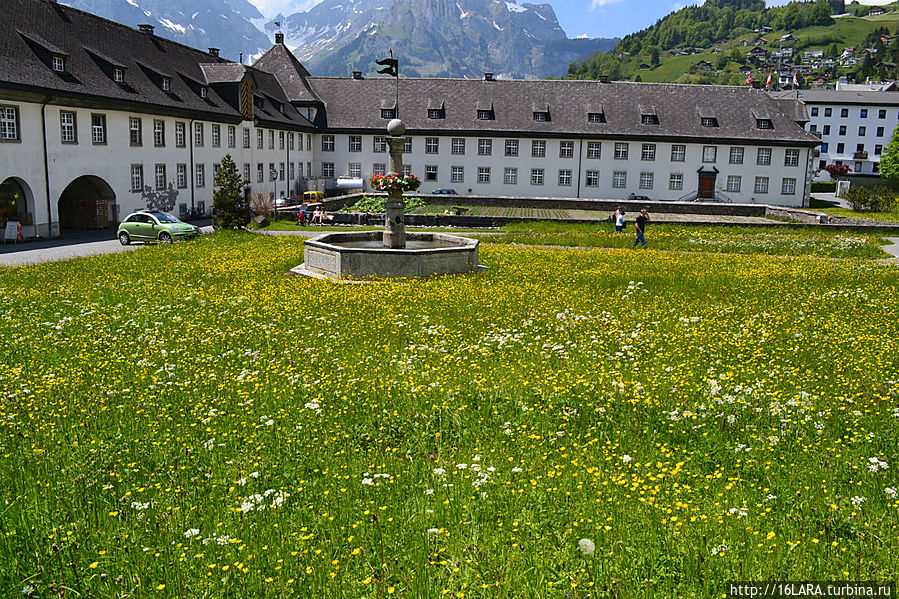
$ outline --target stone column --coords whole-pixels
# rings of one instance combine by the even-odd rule
[[[385,208],[385,228],[383,234],[383,247],[396,249],[406,247],[406,240],[404,220],[404,202],[402,196],[402,191],[390,191]],[[403,152],[405,127],[402,121],[394,118],[388,125],[387,131],[391,135],[388,139],[390,162],[389,172],[402,175],[403,169]]]

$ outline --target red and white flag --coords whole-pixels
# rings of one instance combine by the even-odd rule
[[[792,80],[794,88],[799,86],[798,78],[796,72],[793,73],[793,78]]]
[[[750,72],[747,77],[746,81],[745,81],[744,85],[749,86],[751,85],[753,80],[753,76],[752,72]]]
[[[772,81],[772,73],[769,72],[769,74],[766,83],[766,88],[770,88]]]

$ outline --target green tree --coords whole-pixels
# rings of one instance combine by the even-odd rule
[[[215,177],[214,184],[213,203],[216,213],[216,224],[222,228],[233,228],[246,226],[245,217],[247,210],[243,189],[249,182],[242,178],[235,163],[229,153],[222,158],[221,167]]]
[[[650,51],[650,63],[653,68],[659,66],[660,62],[660,55],[658,47],[653,47]]]
[[[879,170],[881,177],[894,180],[899,179],[899,125],[893,132],[892,138],[888,145],[885,149],[881,157]]]
[[[836,43],[833,43],[828,52],[827,55],[830,58],[836,58],[840,55],[840,51]]]

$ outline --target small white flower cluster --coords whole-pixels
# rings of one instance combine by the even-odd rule
[[[230,541],[231,537],[227,535],[214,535],[211,537],[202,540],[203,545],[207,545],[211,543],[215,543],[221,546],[227,545]]]
[[[888,487],[884,489],[884,490],[888,497],[892,498],[890,499],[895,499],[899,493],[896,488],[892,487]]]
[[[861,504],[867,500],[867,498],[862,496],[853,496],[850,501],[853,506],[856,507],[860,506]]]
[[[446,470],[443,468],[441,468],[437,467],[439,468],[434,468],[433,473],[438,476],[442,476],[441,477],[446,475]]]
[[[216,438],[211,438],[204,442],[203,444],[203,448],[207,450],[211,450],[215,443]]]
[[[868,470],[872,473],[876,473],[882,470],[886,470],[889,468],[888,463],[879,459],[875,457],[868,458]]]
[[[141,503],[139,502],[132,502],[131,504],[131,508],[140,511],[148,509],[150,505],[150,502]]]
[[[257,494],[251,495],[243,499],[241,503],[241,512],[246,513],[252,511],[263,511],[268,507],[275,508],[280,507],[290,495],[283,491],[276,491],[273,489],[268,489],[262,494]],[[267,499],[274,494],[270,505]]]
[[[321,415],[322,410],[319,403],[315,401],[308,402],[303,406],[307,409],[317,412],[315,413]]]
[[[744,507],[736,508],[738,507],[734,507],[729,509],[729,513],[732,515],[736,515],[738,518],[742,518],[748,516],[748,508]]]
[[[737,453],[745,452],[746,453],[752,451],[752,448],[747,446],[747,445],[741,443],[736,446],[735,451]]]
[[[632,457],[630,455],[626,454],[621,457],[622,462],[626,464],[631,462],[632,461]]]
[[[765,498],[765,502],[773,501],[777,499],[777,496],[772,494],[768,494]]]
[[[376,479],[381,478],[390,479],[391,475],[387,473],[374,473],[372,476],[369,472],[365,472],[363,476],[361,483],[368,486],[373,486]]]
[[[587,538],[583,538],[578,541],[578,546],[581,551],[584,555],[591,555],[595,550],[595,545],[593,541]]]
[[[518,467],[513,467],[511,470],[512,473],[518,473],[522,472],[522,468]]]
[[[198,536],[200,532],[199,529],[192,528],[184,532],[184,537],[189,539]]]
[[[429,528],[427,531],[428,534],[438,534],[440,531],[440,529],[431,527],[433,528]]]
[[[729,549],[727,545],[723,544],[713,547],[710,551],[711,556],[716,556],[720,554],[724,554]]]

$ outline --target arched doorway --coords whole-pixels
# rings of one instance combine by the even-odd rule
[[[33,198],[30,189],[26,183],[18,178],[11,177],[0,183],[0,222],[4,223],[8,221],[18,221],[24,225],[33,225]]]
[[[74,180],[65,189],[58,200],[58,210],[60,229],[102,229],[115,224],[116,214],[115,194],[109,185],[101,178],[90,175],[85,175]]]

